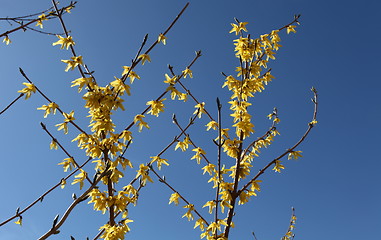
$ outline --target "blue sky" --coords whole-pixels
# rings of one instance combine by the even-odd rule
[[[236,227],[232,232],[231,239],[253,239],[251,232],[255,231],[258,240],[280,238],[287,228],[292,206],[297,209],[296,239],[376,239],[379,235],[377,230],[381,224],[381,195],[379,190],[381,162],[378,152],[381,132],[379,125],[381,101],[379,95],[381,84],[378,76],[381,35],[379,29],[381,3],[377,1],[312,1],[290,0],[258,1],[190,1],[190,6],[168,35],[167,46],[157,46],[151,54],[152,62],[136,69],[141,79],[132,85],[132,96],[126,99],[126,111],[115,115],[115,121],[121,129],[131,122],[133,116],[143,110],[146,102],[155,98],[165,89],[164,74],[168,73],[167,64],[171,64],[178,73],[193,59],[195,50],[202,50],[203,55],[193,67],[194,78],[183,81],[195,96],[205,103],[211,113],[216,114],[215,100],[218,96],[223,104],[224,124],[231,123],[228,101],[230,96],[226,89],[221,88],[224,78],[220,73],[233,74],[238,62],[234,56],[232,41],[236,36],[229,34],[234,17],[250,23],[246,26],[253,37],[288,24],[296,13],[302,15],[296,34],[281,34],[283,48],[277,53],[277,60],[270,63],[275,80],[262,92],[253,99],[251,110],[257,136],[266,131],[270,123],[265,117],[277,106],[282,121],[278,128],[281,134],[256,163],[257,170],[291,146],[302,136],[312,116],[311,87],[315,87],[319,94],[318,124],[304,143],[297,149],[303,151],[303,158],[296,161],[284,161],[286,169],[280,174],[269,171],[263,175],[262,192],[247,204],[238,208],[235,218]],[[101,1],[79,0],[76,8],[64,18],[76,43],[76,50],[84,59],[99,81],[105,84],[121,74],[121,66],[129,64],[145,34],[149,34],[149,44],[167,27],[186,2],[182,0],[145,1]],[[73,128],[67,137],[53,127],[63,119],[58,115],[44,119],[42,111],[35,110],[47,102],[35,93],[28,101],[20,100],[0,117],[0,148],[1,154],[0,183],[3,190],[0,207],[0,222],[13,214],[18,207],[23,208],[33,201],[65,175],[58,164],[65,156],[62,151],[49,149],[50,139],[40,127],[39,122],[44,122],[50,130],[81,161],[87,158],[70,141],[77,133]],[[70,57],[69,52],[50,46],[57,38],[28,31],[11,34],[12,45],[0,44],[0,110],[17,96],[24,80],[18,71],[21,66],[33,82],[67,112],[74,110],[80,126],[88,126],[87,112],[82,109],[84,102],[74,88],[70,88],[70,82],[79,76],[77,71],[64,72],[65,64],[59,61]],[[185,211],[179,206],[167,205],[171,191],[154,179],[155,183],[143,188],[138,206],[130,209],[131,232],[126,239],[199,239],[200,230],[193,230],[193,224],[181,218]],[[162,150],[180,131],[170,122],[173,112],[184,126],[193,112],[194,102],[181,103],[168,101],[165,111],[159,118],[146,117],[151,129],[135,135],[134,143],[126,155],[137,166]],[[68,185],[64,190],[58,189],[23,215],[23,227],[11,223],[0,228],[0,239],[36,239],[50,228],[55,214],[62,214],[71,201],[71,194],[81,192],[76,185]],[[163,156],[169,159],[170,167],[166,167],[160,172],[182,193],[199,207],[215,195],[199,167],[189,160],[192,154],[171,151]],[[93,238],[97,233],[97,229],[107,221],[107,217],[92,210],[92,206],[84,203],[77,207],[58,235],[50,239],[70,239],[70,234],[78,239]],[[0,17],[23,15],[50,7],[51,1],[1,0]],[[217,151],[213,143],[214,133],[204,133],[207,118],[201,118],[192,128],[190,133],[212,158]],[[62,32],[56,19],[43,25],[47,31]],[[0,22],[0,32],[10,29],[6,22]],[[125,174],[135,175],[133,171]]]

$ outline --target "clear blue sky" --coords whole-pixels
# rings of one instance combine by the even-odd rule
[[[126,99],[126,111],[117,115],[115,120],[121,129],[131,122],[133,116],[143,110],[146,102],[157,97],[166,87],[163,82],[168,62],[178,73],[193,59],[195,50],[202,50],[203,55],[193,67],[194,79],[184,81],[195,96],[204,102],[211,113],[216,114],[215,100],[218,96],[223,103],[223,114],[229,115],[228,90],[220,88],[224,79],[219,72],[233,74],[238,62],[234,56],[232,41],[235,36],[228,33],[234,17],[250,23],[246,26],[254,37],[282,26],[291,21],[294,14],[301,14],[301,26],[297,28],[297,34],[281,35],[283,48],[278,52],[276,61],[271,63],[272,73],[276,78],[263,92],[255,97],[251,109],[258,136],[267,129],[269,122],[266,117],[274,107],[278,108],[281,120],[279,127],[281,135],[256,163],[259,168],[294,144],[305,131],[313,110],[310,88],[314,85],[319,94],[318,125],[298,150],[302,150],[304,157],[297,161],[284,161],[286,169],[280,174],[269,171],[263,176],[262,191],[246,205],[238,208],[235,218],[236,227],[232,232],[231,239],[253,239],[251,232],[255,231],[258,240],[279,239],[287,228],[292,206],[297,209],[296,239],[378,239],[381,224],[380,163],[379,151],[381,130],[377,121],[381,118],[379,60],[381,35],[379,29],[381,4],[377,0],[353,1],[308,1],[296,0],[252,1],[198,1],[190,1],[190,6],[168,35],[167,45],[155,47],[151,55],[152,63],[136,68],[142,79],[132,85],[132,96]],[[64,18],[76,43],[76,50],[84,59],[99,81],[105,84],[121,74],[123,65],[129,65],[144,35],[148,32],[150,44],[166,28],[186,2],[182,0],[102,1],[79,0],[76,8]],[[58,115],[43,119],[43,112],[35,109],[47,102],[35,93],[28,101],[21,100],[0,117],[0,184],[2,191],[0,203],[0,222],[14,214],[17,207],[24,208],[65,175],[58,164],[66,156],[59,150],[49,150],[50,139],[38,123],[43,122],[80,162],[86,158],[70,141],[77,132],[72,128],[68,137],[57,131],[54,125],[62,121],[62,117]],[[66,111],[76,110],[75,116],[81,126],[87,126],[86,112],[82,110],[83,102],[69,82],[79,77],[78,72],[64,72],[65,64],[59,61],[70,57],[69,52],[50,45],[57,40],[55,36],[44,36],[27,30],[10,35],[12,45],[0,44],[0,110],[17,96],[24,80],[17,69],[22,67],[31,80]],[[199,239],[199,230],[193,230],[194,223],[181,218],[185,211],[179,206],[168,206],[168,199],[171,192],[154,178],[155,182],[143,189],[138,206],[130,209],[131,232],[126,239]],[[158,153],[179,133],[171,121],[172,112],[185,125],[192,113],[194,103],[190,101],[186,104],[170,101],[160,118],[146,117],[152,129],[136,135],[132,149],[125,155],[137,166]],[[0,239],[9,240],[36,239],[50,228],[56,214],[61,214],[71,202],[71,193],[81,193],[77,186],[68,185],[64,190],[58,189],[24,215],[22,227],[12,223],[0,228]],[[162,170],[162,174],[192,202],[200,207],[215,195],[206,183],[208,178],[189,159],[193,154],[171,151],[163,156],[172,164]],[[59,234],[50,239],[70,239],[70,234],[79,239],[93,238],[97,233],[97,229],[107,221],[107,217],[92,210],[92,206],[84,203],[75,209]],[[0,17],[23,15],[50,7],[51,1],[1,0]],[[211,140],[215,135],[198,131],[208,122],[205,117],[194,125],[190,133],[213,159],[216,150]],[[61,32],[58,20],[52,20],[44,25],[46,31]],[[0,22],[0,33],[10,28],[6,22]],[[232,119],[225,117],[224,121],[227,126]],[[135,172],[125,172],[132,176]]]

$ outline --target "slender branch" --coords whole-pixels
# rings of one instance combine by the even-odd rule
[[[186,199],[177,191],[163,178],[154,170],[152,166],[149,166],[152,172],[156,175],[160,182],[164,184],[169,188],[175,193],[178,193],[180,198],[188,205],[192,204]],[[205,223],[208,227],[209,224],[195,208],[194,210],[195,214],[201,218]]]
[[[24,24],[20,24],[20,26],[0,34],[0,37],[6,36],[21,29],[25,29],[26,28],[30,25],[38,21],[40,19],[38,18],[31,20],[28,22]],[[1,18],[0,20],[14,20],[18,19],[23,20],[30,20],[28,19],[23,19],[24,17],[26,18],[36,16],[47,12],[48,11],[49,11],[53,8],[48,8],[50,9],[41,12],[25,16],[21,17],[11,18]],[[71,6],[74,6],[76,2],[74,2],[67,6],[60,9],[59,11],[61,11]],[[50,13],[45,17],[49,18],[50,17],[54,17],[54,15]]]
[[[219,221],[218,220],[218,207],[220,188],[220,184],[222,180],[221,177],[221,158],[222,144],[223,146],[222,139],[222,123],[221,112],[222,106],[220,102],[219,98],[217,98],[217,103],[218,115],[217,120],[218,118],[218,130],[217,157],[218,175],[218,179],[216,191],[215,202],[216,205],[215,210],[215,222]],[[217,235],[217,228],[215,232],[215,238]]]
[[[189,65],[186,67],[190,69],[192,66],[201,55],[201,54],[197,52],[196,55]],[[155,101],[158,101],[165,96],[166,93],[168,93],[168,90],[165,90],[164,92],[157,97]],[[133,120],[124,130],[128,130],[135,124]],[[143,115],[148,112],[151,107],[152,106],[149,106],[140,114]],[[178,78],[178,79],[175,83],[175,84],[177,83],[179,79],[183,77],[183,72]],[[119,136],[122,134],[121,132]]]
[[[238,194],[245,190],[249,187],[251,183],[258,179],[258,177],[262,175],[271,165],[275,164],[275,162],[290,153],[303,142],[310,132],[314,125],[311,121],[308,125],[308,129],[306,131],[297,143],[282,154],[270,162],[262,169],[246,184],[239,190]],[[312,87],[313,94],[314,92],[314,97],[312,100],[314,104],[314,106],[313,121],[317,121],[316,120],[318,109],[317,91],[313,88]]]
[[[16,218],[20,216],[32,207],[37,203],[41,201],[43,201],[44,197],[48,195],[51,192],[62,184],[62,180],[66,180],[68,179],[78,171],[79,171],[79,169],[86,165],[92,158],[89,158],[88,160],[84,162],[81,166],[65,177],[60,180],[59,182],[44,193],[33,202],[31,203],[26,207],[13,216],[4,221],[0,223],[0,227],[11,221]]]
[[[65,33],[66,37],[69,37],[69,32],[66,27],[62,17],[63,12],[62,8],[61,10],[58,9],[57,4],[55,0],[52,0],[52,3],[56,12],[57,16],[58,17],[62,27]],[[85,75],[83,70],[82,69],[81,65],[79,65],[77,66],[81,76],[84,78],[85,78]],[[71,43],[70,48],[72,53],[75,58],[77,55],[75,51],[74,47]],[[90,91],[92,90],[90,86],[88,84],[88,87]]]
[[[103,172],[102,172],[89,188],[79,197],[73,201],[73,203],[69,206],[60,220],[47,232],[42,236],[38,240],[43,240],[48,238],[50,236],[58,233],[58,229],[62,226],[72,211],[79,203],[87,199],[88,195],[92,189],[96,187],[96,186],[103,177],[109,175],[111,172],[107,169]]]
[[[0,112],[0,116],[2,114],[8,109],[18,100],[25,94],[23,93],[22,93],[14,100],[6,107]]]
[[[51,137],[53,141],[57,143],[58,145],[64,152],[68,157],[72,159],[75,166],[75,167],[80,168],[80,166],[77,162],[72,155],[69,154],[69,153],[62,145],[50,132],[46,127],[46,125],[41,122],[42,129]],[[86,178],[89,183],[92,184],[92,182],[86,174]]]
[[[19,70],[23,77],[30,83],[34,85],[36,89],[40,94],[42,97],[46,99],[49,103],[53,103],[53,101],[51,100],[30,80],[22,69],[23,68],[19,68]],[[74,122],[72,121],[68,121],[81,132],[85,134],[88,138],[90,136],[81,128]],[[58,107],[57,110],[64,116],[65,116],[63,111],[62,111],[60,107]]]
[[[173,120],[173,124],[174,122],[178,128],[182,131],[182,133],[186,134],[186,131],[188,127],[187,127],[184,129],[181,127],[176,118],[174,114]],[[209,164],[210,164],[210,162],[207,158],[202,152],[201,155],[205,161]],[[189,140],[193,147],[196,148],[197,148],[197,145],[192,141],[190,137],[189,136]],[[191,119],[192,124],[195,119],[196,119],[197,115],[196,113],[195,116],[192,118]]]

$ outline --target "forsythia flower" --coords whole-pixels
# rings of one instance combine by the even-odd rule
[[[45,119],[52,111],[54,115],[56,112],[57,107],[58,109],[58,105],[56,103],[52,102],[47,105],[43,105],[42,107],[36,109],[39,110],[45,110],[44,117]]]
[[[295,31],[296,26],[294,25],[289,25],[287,28],[287,34],[289,34],[291,32],[296,33],[296,29]]]
[[[137,58],[142,60],[142,65],[144,65],[146,61],[151,62],[150,56],[147,54],[142,54]]]
[[[83,182],[85,179],[87,175],[87,174],[84,170],[80,169],[81,173],[80,173],[75,176],[76,180],[75,178],[74,181],[73,180],[72,185],[77,184],[75,183],[80,183],[80,189],[82,189],[84,184]]]
[[[21,226],[22,226],[22,217],[20,216],[18,220],[13,223],[15,223]]]
[[[83,63],[82,56],[77,56],[79,57],[71,57],[72,60],[60,60],[63,62],[67,64],[67,66],[65,70],[66,72],[70,70],[72,70],[79,65],[83,65]]]
[[[209,214],[212,214],[213,209],[216,207],[216,202],[214,201],[209,201],[202,207],[204,208],[205,207],[209,207]]]
[[[5,35],[5,39],[4,37],[3,42],[7,43],[5,44],[8,45],[12,42],[11,41],[8,36],[9,35]]]
[[[128,73],[129,73],[128,76],[130,78],[130,82],[131,84],[133,83],[135,79],[140,79],[140,76],[135,73],[134,71],[130,70],[130,67],[128,66],[123,66],[124,70],[123,69],[122,75],[124,75]]]
[[[148,129],[150,128],[148,124],[144,121],[143,122],[143,118],[146,116],[140,114],[138,116],[137,114],[134,118],[134,124],[136,124],[137,123],[139,128],[139,132],[141,132],[143,127],[146,127]]]
[[[297,158],[302,157],[301,153],[303,152],[301,151],[293,151],[291,152],[290,152],[288,156],[288,160],[293,159],[299,159]]]
[[[25,99],[26,99],[30,98],[31,94],[36,92],[36,88],[34,84],[24,82],[23,85],[27,86],[23,89],[18,91],[19,92],[25,94]]]
[[[168,76],[170,75],[166,74],[165,75],[166,80],[163,82],[165,83],[171,84],[175,84],[177,79],[177,76],[172,77],[172,78]]]
[[[83,87],[86,85],[90,85],[92,83],[92,79],[91,77],[89,78],[78,78],[71,82],[72,83],[71,87],[78,86],[78,92],[81,92]]]
[[[161,169],[162,164],[169,166],[169,163],[167,161],[169,160],[165,159],[164,159],[158,156],[153,156],[155,157],[149,157],[152,158],[152,162],[151,160],[152,163],[157,162],[157,166],[160,171]]]
[[[156,101],[157,100],[148,101],[146,104],[147,106],[148,104],[151,108],[149,112],[147,112],[152,114],[150,115],[155,115],[157,118],[159,113],[164,111],[164,106],[163,101],[166,100],[165,97],[164,99]]]
[[[179,147],[183,152],[186,151],[188,149],[188,145],[191,143],[189,138],[190,137],[186,136],[183,141],[178,141],[176,145],[175,149],[176,151]]]
[[[64,171],[65,172],[67,172],[68,169],[72,170],[72,167],[75,166],[74,163],[74,159],[70,157],[71,158],[66,158],[60,163],[57,165],[63,165]]]
[[[61,190],[62,189],[64,188],[66,184],[66,180],[65,179],[61,179],[61,184],[60,182],[61,186]]]
[[[169,204],[172,204],[170,203],[174,202],[176,206],[177,204],[178,206],[179,202],[180,195],[176,192],[172,194],[169,200]]]
[[[202,154],[206,154],[204,150],[203,150],[199,147],[196,148],[192,150],[192,151],[196,152],[194,156],[190,159],[193,160],[191,159],[195,159],[197,160],[197,164],[200,164],[200,161],[202,157]]]
[[[63,121],[68,122],[75,120],[74,115],[74,111],[71,111],[69,114],[65,113],[63,113],[63,114],[65,118],[65,120]]]
[[[75,44],[75,43],[72,38],[72,36],[69,36],[65,38],[66,37],[62,37],[59,35],[55,35],[60,39],[56,42],[52,43],[53,46],[60,44],[61,45],[60,49],[62,49],[66,48],[67,51],[70,46],[74,46]]]
[[[151,182],[152,183],[153,181],[149,175],[148,176],[148,171],[149,167],[144,165],[145,164],[140,164],[139,169],[138,171],[137,169],[137,173],[136,178],[139,177],[141,177],[141,182],[143,186],[146,185],[147,180]]]
[[[275,165],[273,169],[273,170],[280,173],[282,171],[280,170],[286,168],[281,164],[282,163],[278,160],[275,161]]]
[[[46,16],[47,15],[43,14],[37,17],[39,18],[36,25],[36,26],[40,26],[41,30],[43,27],[42,21],[47,20]]]
[[[166,37],[161,33],[160,35],[159,33],[158,40],[159,44],[161,42],[165,45],[166,45],[166,41],[167,37]]]
[[[200,119],[202,115],[202,113],[206,113],[204,108],[205,104],[204,102],[200,103],[199,103],[196,105],[195,106],[196,109],[193,114],[197,114]]]
[[[54,149],[57,150],[58,149],[57,142],[54,138],[50,144],[50,149]]]
[[[218,127],[218,123],[217,122],[212,120],[213,121],[211,121],[206,125],[207,127],[207,131],[208,131],[212,128],[214,130],[216,130]]]
[[[309,125],[315,126],[318,122],[317,120],[314,120],[310,122]]]
[[[233,28],[232,29],[229,33],[235,32],[236,34],[237,35],[238,35],[240,31],[244,31],[247,32],[246,26],[245,25],[249,23],[247,22],[241,22],[237,25],[238,24],[232,24],[234,23],[231,24]]]
[[[194,218],[192,214],[192,211],[194,211],[194,205],[192,204],[190,204],[185,206],[182,208],[186,208],[188,209],[186,213],[182,216],[182,218],[187,217],[188,219],[188,221],[195,219]]]
[[[187,75],[191,78],[193,78],[193,74],[191,70],[188,68],[187,68],[183,71],[182,72],[185,79],[187,76]]]
[[[111,82],[110,85],[114,87],[116,92],[119,92],[120,95],[123,95],[125,91],[129,96],[131,95],[130,90],[130,86],[126,84],[124,84],[122,80],[114,76],[115,80],[116,81]]]

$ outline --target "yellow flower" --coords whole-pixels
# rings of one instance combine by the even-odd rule
[[[58,149],[57,142],[54,138],[50,144],[50,149],[54,149],[57,150]]]
[[[146,61],[151,62],[150,56],[147,54],[142,54],[137,58],[142,60],[142,65],[144,65]]]
[[[309,125],[314,126],[319,122],[316,120],[314,120],[310,122]]]
[[[203,174],[205,174],[207,172],[210,174],[208,175],[212,175],[212,173],[216,171],[215,169],[215,165],[211,164],[209,164],[202,168],[204,170]]]
[[[69,114],[65,113],[63,113],[63,114],[65,118],[65,120],[63,121],[67,122],[74,121],[75,120],[74,115],[74,111],[71,111]]]
[[[3,42],[7,43],[5,44],[8,45],[12,42],[11,41],[8,36],[9,35],[5,35],[5,39],[4,37]]]
[[[166,45],[166,41],[167,37],[166,37],[161,33],[160,35],[159,33],[158,40],[159,44],[161,42],[165,45]]]
[[[151,108],[149,112],[148,113],[152,114],[150,115],[155,115],[157,118],[159,113],[164,111],[164,106],[163,101],[166,100],[165,98],[157,101],[155,100],[149,101],[145,104],[148,105],[151,107]]]
[[[209,214],[212,214],[213,209],[216,207],[216,202],[214,201],[209,201],[202,207],[204,208],[205,207],[209,207]]]
[[[13,223],[15,223],[21,226],[22,226],[22,218],[20,215],[18,220]]]
[[[62,189],[66,186],[66,180],[65,179],[61,179],[61,184],[60,182],[61,186],[61,190]]]
[[[202,113],[206,113],[204,108],[205,104],[204,102],[200,103],[199,103],[196,105],[195,106],[196,109],[193,114],[197,114],[197,115],[200,119],[202,115]]]
[[[182,208],[186,208],[188,209],[186,213],[182,216],[182,218],[187,217],[188,221],[193,220],[194,218],[192,214],[192,211],[194,211],[194,205],[192,204],[190,204],[185,206]]]
[[[146,116],[140,114],[138,116],[137,114],[134,118],[134,124],[136,124],[137,123],[139,128],[139,132],[141,132],[143,127],[146,127],[148,129],[150,128],[146,122],[142,120],[144,119],[143,118]]]
[[[201,231],[205,231],[205,224],[204,219],[203,221],[200,217],[198,220],[196,220],[195,224],[194,229],[198,227],[199,227]]]
[[[25,94],[25,99],[26,99],[30,98],[31,94],[36,92],[36,87],[32,83],[28,83],[24,82],[23,85],[27,86],[23,89],[18,91],[19,92]]]
[[[179,201],[180,195],[176,192],[172,194],[169,200],[169,204],[173,203],[172,202],[176,204],[174,205],[178,205],[179,203]]]
[[[215,121],[214,120],[210,121],[207,125],[204,126],[207,126],[207,131],[208,131],[212,128],[214,130],[216,130],[218,127],[218,123]]]
[[[128,66],[123,66],[124,69],[122,75],[124,75],[128,73],[129,73],[128,76],[130,78],[130,82],[131,84],[133,83],[135,79],[140,79],[140,76],[135,73],[134,71],[130,70],[130,67]]]
[[[82,172],[78,174],[74,177],[77,178],[73,180],[72,185],[77,184],[75,183],[80,183],[80,189],[82,189],[84,184],[84,180],[86,179],[87,174],[84,170],[80,169],[78,169]]]
[[[176,151],[179,147],[183,152],[186,151],[188,149],[188,145],[191,144],[190,140],[188,136],[186,136],[183,141],[178,141],[176,145],[175,149]]]
[[[73,6],[70,6],[66,8],[65,9],[66,12],[71,13],[71,11],[69,10],[73,9]]]
[[[169,160],[165,159],[164,159],[158,156],[153,156],[155,157],[149,157],[153,159],[151,161],[152,163],[157,162],[157,166],[160,171],[161,169],[162,164],[169,166],[169,163],[167,161]]]
[[[125,92],[130,96],[131,95],[130,90],[130,86],[126,84],[124,84],[122,80],[114,76],[115,79],[117,79],[109,84],[114,87],[116,92],[119,92],[120,95],[124,95],[124,91]]]
[[[165,75],[166,81],[165,79],[164,83],[173,84],[175,84],[177,79],[177,76],[173,76],[172,78],[168,76],[170,75],[166,74]]]
[[[249,23],[247,22],[241,22],[237,25],[238,24],[232,24],[234,23],[231,24],[233,28],[232,29],[229,33],[235,32],[236,34],[237,35],[238,35],[240,31],[244,31],[247,32],[246,26],[245,25]]]
[[[56,103],[52,102],[47,105],[43,105],[42,107],[36,109],[39,110],[45,110],[44,117],[45,119],[52,111],[54,115],[56,112],[57,107],[58,109],[58,105]]]
[[[36,25],[36,26],[40,26],[41,30],[43,27],[42,21],[47,20],[46,16],[47,15],[43,14],[37,17],[39,18]]]
[[[60,39],[56,42],[52,43],[53,46],[60,44],[61,45],[60,49],[62,49],[66,48],[67,51],[70,46],[74,46],[75,44],[75,42],[73,41],[71,36],[65,37],[67,38],[62,37],[59,35],[56,36]]]
[[[282,171],[280,170],[286,168],[281,164],[282,163],[278,160],[275,161],[275,165],[273,169],[273,170],[280,173]]]
[[[70,70],[72,70],[79,65],[83,65],[83,63],[82,56],[77,56],[79,57],[71,57],[71,60],[60,60],[63,62],[67,64],[67,66],[65,70],[66,72]]]
[[[288,160],[293,159],[299,159],[297,158],[302,157],[301,153],[303,152],[301,151],[293,151],[291,152],[290,152],[288,156]]]
[[[148,174],[149,167],[144,165],[145,164],[140,164],[139,169],[138,171],[137,169],[137,173],[136,178],[141,177],[141,182],[143,186],[145,186],[147,181],[147,180],[151,182],[152,183],[153,181],[149,175]]]
[[[194,156],[190,159],[193,160],[191,159],[195,159],[197,160],[197,164],[200,164],[200,161],[202,157],[202,154],[206,154],[204,150],[203,150],[199,147],[196,148],[192,150],[192,151],[196,152]]]
[[[72,158],[65,158],[62,162],[57,165],[63,165],[64,171],[64,172],[68,172],[67,171],[69,168],[71,172],[73,166],[74,167],[75,167],[74,163],[74,159]]]
[[[287,28],[287,34],[289,34],[291,32],[296,33],[296,29],[295,31],[296,26],[294,25],[289,25]]]
[[[78,78],[71,82],[72,83],[71,87],[78,86],[78,92],[81,92],[84,86],[87,85],[91,85],[92,83],[92,79],[91,77],[89,78]]]
[[[185,79],[187,76],[187,75],[191,78],[193,78],[193,74],[191,70],[188,68],[187,68],[183,71],[182,72]]]

